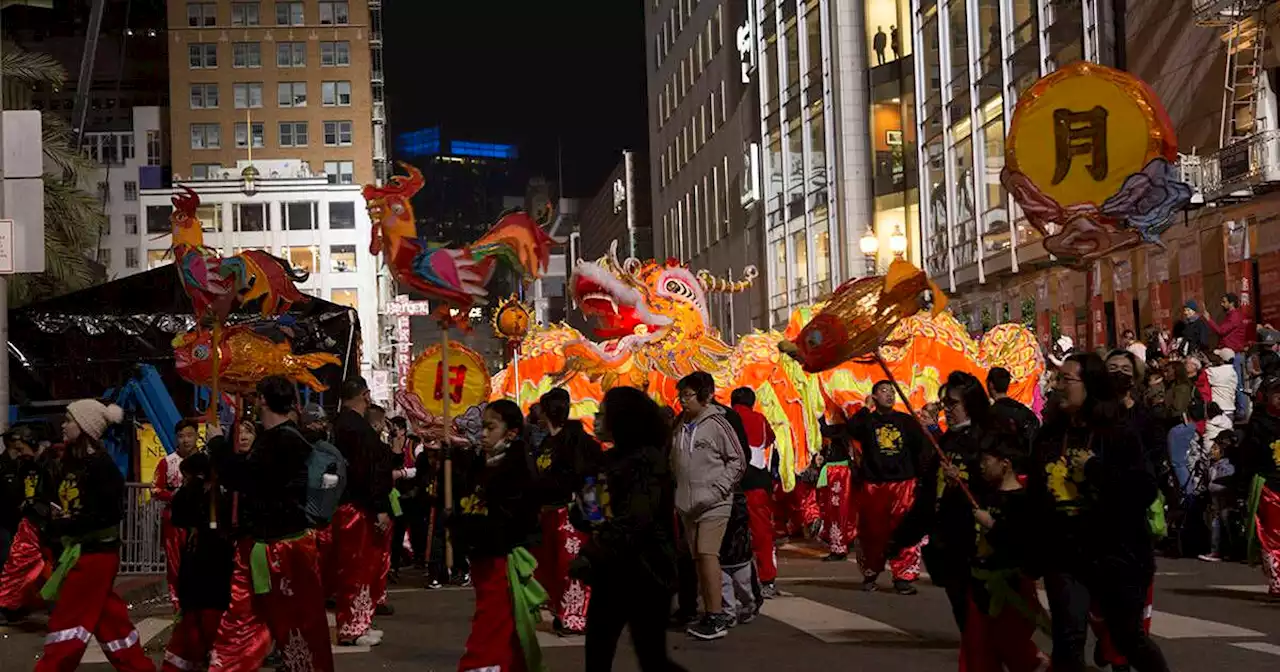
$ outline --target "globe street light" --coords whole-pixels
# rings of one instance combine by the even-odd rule
[[[877,271],[877,255],[879,247],[879,240],[872,228],[868,227],[859,242],[860,249],[865,257],[868,275],[875,275]]]
[[[905,255],[907,248],[908,242],[907,238],[902,229],[901,224],[896,224],[889,240],[890,249],[894,256],[899,259]]]

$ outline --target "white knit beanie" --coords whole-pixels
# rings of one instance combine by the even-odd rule
[[[67,408],[68,412],[83,431],[96,440],[100,440],[108,425],[121,422],[124,416],[123,409],[114,404],[105,405],[94,399],[82,399],[71,403]]]

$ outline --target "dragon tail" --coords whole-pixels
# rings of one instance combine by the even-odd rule
[[[544,231],[540,225],[526,212],[518,210],[503,214],[494,226],[483,236],[470,246],[471,255],[478,261],[492,258],[527,278],[537,278],[545,271],[549,263],[551,247],[558,242]]]

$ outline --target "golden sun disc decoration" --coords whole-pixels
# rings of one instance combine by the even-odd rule
[[[415,359],[409,370],[409,389],[417,395],[425,409],[435,415],[443,415],[443,397],[446,392],[451,395],[451,414],[460,415],[467,409],[487,401],[490,390],[490,378],[485,360],[479,353],[454,341],[449,341],[448,375],[443,372],[442,349],[440,344],[431,345]]]
[[[532,323],[532,312],[529,306],[521,302],[516,296],[512,295],[502,301],[494,311],[492,322],[494,330],[508,340],[514,342],[521,341],[528,333]]]

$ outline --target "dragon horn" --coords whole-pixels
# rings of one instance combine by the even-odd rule
[[[751,287],[758,276],[758,272],[755,266],[746,266],[743,271],[743,277],[738,280],[730,280],[716,277],[704,270],[697,273],[697,279],[706,292],[731,293],[739,293],[745,291]]]

